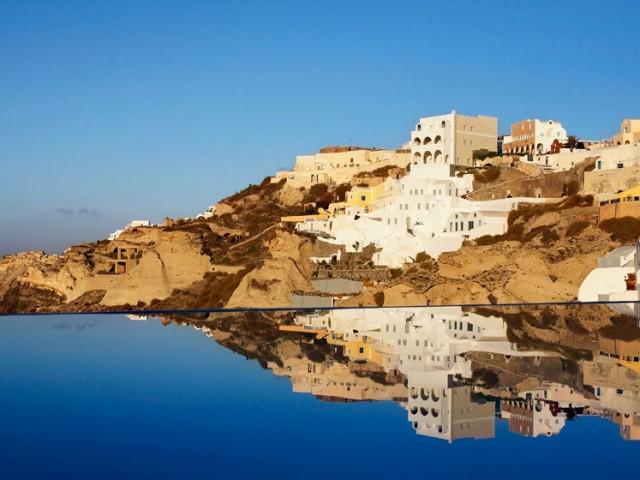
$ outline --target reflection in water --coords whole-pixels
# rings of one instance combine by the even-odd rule
[[[181,319],[177,322],[191,324],[227,348],[257,360],[276,375],[290,378],[294,392],[309,393],[324,401],[395,401],[406,410],[408,419],[417,434],[452,441],[465,438],[483,439],[495,437],[495,418],[507,421],[510,433],[532,437],[557,435],[569,422],[583,415],[599,416],[619,424],[621,437],[628,440],[640,440],[640,332],[633,318],[622,316],[601,305],[545,307],[523,310],[517,308],[467,309],[451,307],[361,309],[272,314],[257,313],[229,316],[210,316],[206,319]]]

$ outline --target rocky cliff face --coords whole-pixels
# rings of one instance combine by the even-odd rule
[[[116,240],[73,246],[61,255],[47,255],[42,252],[27,252],[0,259],[0,312],[79,311],[133,309],[180,309],[218,307],[289,307],[291,291],[312,291],[310,280],[316,275],[323,278],[333,275],[332,268],[348,268],[343,265],[317,267],[308,260],[319,245],[316,239],[294,233],[292,229],[278,223],[281,216],[303,213],[302,204],[314,203],[318,205],[341,199],[346,189],[344,184],[335,188],[291,189],[283,182],[276,184],[266,181],[227,198],[219,204],[214,217],[206,220],[168,221],[162,226],[127,230]],[[575,194],[556,206],[534,206],[512,213],[508,234],[497,237],[485,237],[464,245],[460,251],[442,254],[437,261],[420,254],[417,262],[395,271],[375,269],[366,263],[355,266],[361,274],[372,273],[371,279],[365,275],[366,287],[362,294],[339,301],[339,305],[350,306],[448,304],[560,301],[575,299],[581,282],[596,263],[598,257],[640,234],[640,222],[626,222],[623,231],[606,231],[591,222],[597,209],[591,206],[592,200]]]

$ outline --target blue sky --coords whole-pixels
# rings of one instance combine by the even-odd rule
[[[601,139],[616,130],[622,117],[640,117],[640,42],[637,32],[640,4],[634,1],[518,2],[495,1],[409,2],[356,1],[130,2],[37,2],[0,0],[0,254],[36,247],[56,252],[71,243],[101,238],[134,217],[161,221],[164,216],[192,215],[222,197],[291,164],[296,154],[316,152],[323,145],[348,143],[375,146],[396,146],[406,141],[417,118],[451,111],[498,116],[501,132],[518,119],[532,117],[560,119],[572,134]]]

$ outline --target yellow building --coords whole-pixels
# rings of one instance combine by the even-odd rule
[[[365,339],[356,339],[358,340],[348,341],[343,343],[345,356],[354,361],[368,361],[376,364],[380,366],[384,366],[384,361],[383,357],[375,347]]]
[[[613,135],[612,139],[613,145],[619,145],[632,144],[640,142],[640,119],[624,119],[621,124],[619,133]]]
[[[373,202],[378,199],[381,195],[385,193],[386,187],[386,182],[383,182],[371,187],[361,187],[355,186],[347,193],[346,200],[347,207],[354,207],[365,208],[372,206]]]
[[[629,201],[636,201],[640,200],[640,186],[639,186],[626,190],[616,195],[615,198],[619,199],[624,202]]]

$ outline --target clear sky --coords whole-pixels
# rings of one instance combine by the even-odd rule
[[[134,217],[161,221],[163,217],[192,215],[224,196],[291,164],[296,154],[310,153],[327,144],[352,144],[394,147],[406,141],[418,117],[451,111],[498,116],[502,133],[514,121],[529,117],[560,119],[571,134],[598,139],[614,133],[623,117],[640,117],[640,37],[638,33],[640,2],[634,1],[430,1],[227,1],[44,2],[0,0],[0,254],[39,247],[54,252],[71,243],[102,238]]]

